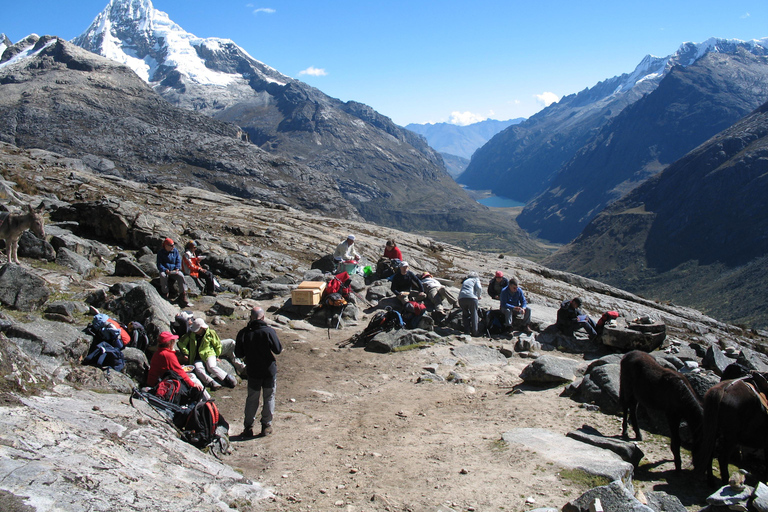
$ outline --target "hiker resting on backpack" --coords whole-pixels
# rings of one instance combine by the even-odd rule
[[[189,306],[184,278],[182,271],[182,260],[178,250],[175,248],[174,241],[170,238],[165,238],[161,248],[157,254],[157,267],[160,274],[160,279],[161,295],[167,300],[169,297],[169,280],[176,284],[180,294],[179,301],[180,307],[184,308]]]
[[[428,272],[423,272],[419,277],[426,294],[436,309],[441,310],[443,309],[442,302],[444,299],[450,303],[452,307],[456,307],[458,305],[458,301],[448,290],[445,286],[436,279]]]
[[[594,340],[597,336],[596,324],[589,316],[580,310],[582,303],[581,297],[576,297],[570,300],[564,300],[561,305],[557,313],[557,318],[556,325],[559,331],[565,334],[572,336],[576,330],[583,328],[588,335],[590,340]]]
[[[223,383],[232,389],[237,385],[236,377],[228,374],[217,365],[217,358],[221,353],[221,344],[218,334],[206,324],[202,318],[196,318],[191,327],[190,332],[180,338],[178,345],[180,351],[195,368],[194,372],[203,384],[214,390],[220,389]]]
[[[402,319],[409,328],[415,328],[418,326],[419,322],[426,311],[426,306],[422,303],[414,301],[410,301],[405,304],[404,311],[402,315]]]
[[[488,285],[487,292],[490,298],[494,300],[499,300],[502,290],[508,286],[509,282],[504,276],[503,271],[496,271],[494,278],[492,278]]]
[[[244,416],[244,429],[241,435],[242,439],[253,437],[253,425],[256,419],[261,394],[263,394],[263,404],[261,418],[261,438],[272,433],[272,423],[275,405],[275,396],[277,368],[275,354],[282,353],[282,347],[276,332],[266,324],[264,310],[259,307],[254,307],[250,314],[250,322],[236,335],[235,356],[245,359],[248,378],[248,393],[245,405]]]
[[[354,246],[355,240],[355,236],[351,234],[345,240],[338,245],[333,254],[333,258],[337,265],[342,262],[349,261],[358,262],[361,257],[357,252]]]
[[[516,278],[511,278],[507,287],[502,290],[500,297],[500,308],[505,316],[505,323],[508,328],[520,327],[522,331],[528,334],[532,332],[530,325],[531,315],[531,310],[527,303],[523,290],[519,286]]]
[[[202,384],[195,375],[191,375],[186,372],[180,364],[175,351],[176,342],[179,337],[167,331],[163,331],[158,337],[158,349],[152,357],[146,383],[147,387],[155,387],[162,379],[166,372],[171,371],[184,381],[189,387],[198,390],[205,399],[209,399],[210,397]]]
[[[201,279],[204,283],[204,294],[210,296],[216,296],[214,277],[213,273],[202,267],[200,263],[201,257],[197,255],[196,250],[197,245],[193,240],[189,240],[185,246],[185,251],[182,260],[182,270],[184,274],[190,276],[197,281]]]
[[[403,305],[412,300],[423,302],[427,295],[421,282],[409,268],[408,262],[403,261],[397,271],[392,278],[391,283],[391,290]]]

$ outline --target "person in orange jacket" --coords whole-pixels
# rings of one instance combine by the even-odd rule
[[[205,295],[216,296],[214,274],[202,267],[200,263],[201,257],[197,256],[196,249],[197,245],[192,239],[185,244],[185,251],[182,260],[182,269],[185,274],[197,279],[201,279],[205,282],[204,289]]]

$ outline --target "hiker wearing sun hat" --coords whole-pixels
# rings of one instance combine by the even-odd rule
[[[490,281],[488,285],[487,292],[490,297],[495,300],[498,300],[501,294],[501,291],[508,286],[508,279],[504,277],[503,271],[496,271],[495,275]]]
[[[354,246],[355,242],[355,236],[351,234],[344,241],[339,244],[334,252],[333,257],[334,261],[338,262],[345,261],[359,261],[361,257],[357,252]]]
[[[148,372],[146,385],[150,387],[156,386],[166,373],[170,371],[183,380],[188,386],[204,393],[203,396],[209,398],[204,391],[204,387],[200,381],[193,375],[188,374],[179,363],[175,350],[175,344],[179,337],[171,332],[165,331],[158,336],[158,349],[154,354],[151,360],[150,367]]]
[[[235,377],[228,374],[217,365],[217,359],[221,352],[222,346],[218,334],[201,318],[196,318],[190,328],[190,332],[181,337],[178,344],[179,350],[195,368],[194,372],[203,384],[214,390],[221,389],[222,383],[233,389],[237,382]]]

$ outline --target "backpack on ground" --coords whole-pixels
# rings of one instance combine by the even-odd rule
[[[209,400],[198,402],[190,411],[182,428],[184,435],[189,443],[199,448],[205,448],[216,442],[218,438],[226,437],[229,429],[229,426],[220,413],[214,401]]]
[[[123,354],[120,349],[107,342],[101,342],[91,347],[89,352],[82,361],[82,364],[94,366],[104,370],[110,368],[119,372],[125,367],[125,360]]]
[[[326,306],[335,307],[341,307],[346,306],[347,302],[344,298],[341,293],[335,292],[337,293],[332,293],[327,296],[324,302]]]
[[[119,350],[124,348],[121,332],[122,326],[117,322],[104,313],[95,314],[89,325],[85,328],[84,332],[92,336],[93,340],[92,347],[103,342],[109,343]]]
[[[377,263],[376,272],[379,278],[382,279],[388,278],[396,273],[398,265],[397,262],[400,260],[392,260],[386,257],[381,257]]]
[[[337,293],[341,294],[344,299],[347,300],[352,292],[351,285],[351,278],[347,272],[341,272],[333,277],[328,283],[324,291],[326,297],[332,294]]]
[[[384,310],[378,310],[371,319],[367,327],[355,337],[355,343],[359,345],[365,345],[374,337],[380,333],[404,328],[405,326],[402,316],[398,311],[389,308]]]
[[[506,330],[505,317],[501,310],[495,310],[491,309],[485,310],[480,309],[480,317],[485,327],[486,332],[489,336],[493,334],[503,334]]]
[[[198,389],[190,387],[180,376],[171,371],[167,371],[161,378],[161,381],[150,391],[157,397],[167,402],[182,406],[196,401],[201,398],[201,393]]]

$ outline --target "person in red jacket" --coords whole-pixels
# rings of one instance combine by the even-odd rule
[[[188,374],[180,364],[175,351],[175,344],[179,337],[167,331],[163,331],[158,337],[158,349],[153,356],[151,361],[146,384],[149,388],[156,386],[166,372],[170,370],[183,380],[189,386],[203,393],[206,399],[210,397],[204,389],[202,383],[193,375]]]
[[[202,267],[200,263],[201,258],[196,254],[196,244],[192,239],[185,244],[185,251],[182,260],[182,270],[184,274],[192,277],[196,280],[201,279],[204,281],[204,291],[205,295],[216,296],[215,289],[214,277],[213,273]]]
[[[403,257],[401,251],[396,245],[394,240],[391,239],[386,242],[384,253],[384,257],[388,258],[391,260],[396,259],[402,261]]]

